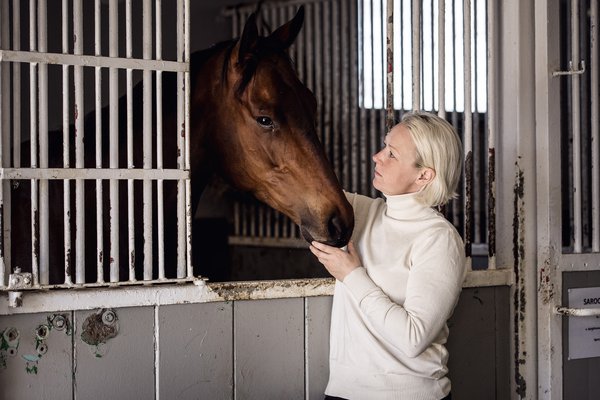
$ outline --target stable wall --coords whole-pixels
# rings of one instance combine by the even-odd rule
[[[21,334],[17,355],[6,358],[6,368],[0,367],[0,399],[7,399],[144,399],[322,399],[328,375],[328,343],[331,296],[317,296],[254,300],[237,300],[175,305],[116,308],[119,332],[104,345],[92,346],[82,340],[84,320],[99,310],[70,311],[65,313],[75,328],[74,332],[52,329],[45,341],[48,349],[36,362],[25,360],[36,355],[35,329],[41,324],[46,324],[53,313],[6,315],[0,317],[0,332],[9,327],[17,328]],[[509,287],[464,288],[454,314],[450,321],[449,362],[453,398],[461,399],[509,399]],[[231,284],[215,284],[214,290],[223,298],[245,298],[248,294],[247,286],[243,291]]]

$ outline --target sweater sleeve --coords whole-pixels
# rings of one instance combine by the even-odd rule
[[[412,262],[408,278],[404,304],[394,303],[369,277],[366,269],[361,267],[356,269],[345,278],[343,283],[350,291],[364,314],[378,334],[409,357],[416,357],[429,347],[451,315],[459,297],[465,275],[465,261],[462,241],[455,232],[446,229],[430,232],[413,250]]]

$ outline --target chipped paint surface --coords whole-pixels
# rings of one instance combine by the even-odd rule
[[[324,295],[329,295],[333,294],[334,279],[330,278],[322,278],[318,279],[305,279],[239,282],[208,283],[208,289],[221,300],[229,301],[234,300],[248,300],[293,297],[300,297]]]
[[[539,298],[544,306],[553,302],[555,290],[553,275],[557,265],[557,258],[555,249],[551,247],[547,249],[547,253],[543,258],[543,265],[539,268],[538,285],[537,284]]]
[[[491,260],[495,257],[496,249],[496,186],[495,163],[495,148],[489,148],[488,151],[488,255]]]
[[[526,391],[525,368],[527,357],[527,350],[525,347],[525,311],[526,311],[524,250],[524,217],[524,173],[517,164],[517,170],[514,187],[513,218],[513,247],[514,277],[515,281],[514,292],[514,359],[515,366],[514,370],[515,390],[518,395],[522,398],[526,398]]]
[[[464,230],[465,252],[467,258],[471,257],[472,253],[472,232],[471,228],[473,221],[473,209],[472,200],[473,196],[472,192],[473,182],[473,160],[472,151],[470,151],[466,154],[464,163],[465,173],[465,223]]]
[[[86,318],[82,326],[81,338],[83,342],[93,346],[96,357],[102,357],[101,346],[105,344],[108,340],[117,336],[119,329],[117,313],[111,309],[103,309],[98,312],[90,315]]]

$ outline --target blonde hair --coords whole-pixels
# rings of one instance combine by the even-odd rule
[[[435,177],[419,192],[418,197],[421,202],[429,206],[441,206],[457,196],[456,192],[462,171],[463,155],[461,140],[453,126],[445,120],[431,113],[419,111],[404,114],[400,123],[408,129],[416,147],[416,167],[421,168],[432,168],[435,172]]]

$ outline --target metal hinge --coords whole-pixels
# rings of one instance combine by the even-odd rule
[[[33,278],[32,273],[26,272],[21,272],[21,267],[15,267],[14,272],[9,275],[8,288],[9,307],[13,307],[13,308],[22,306],[23,289],[30,289],[33,285]]]

